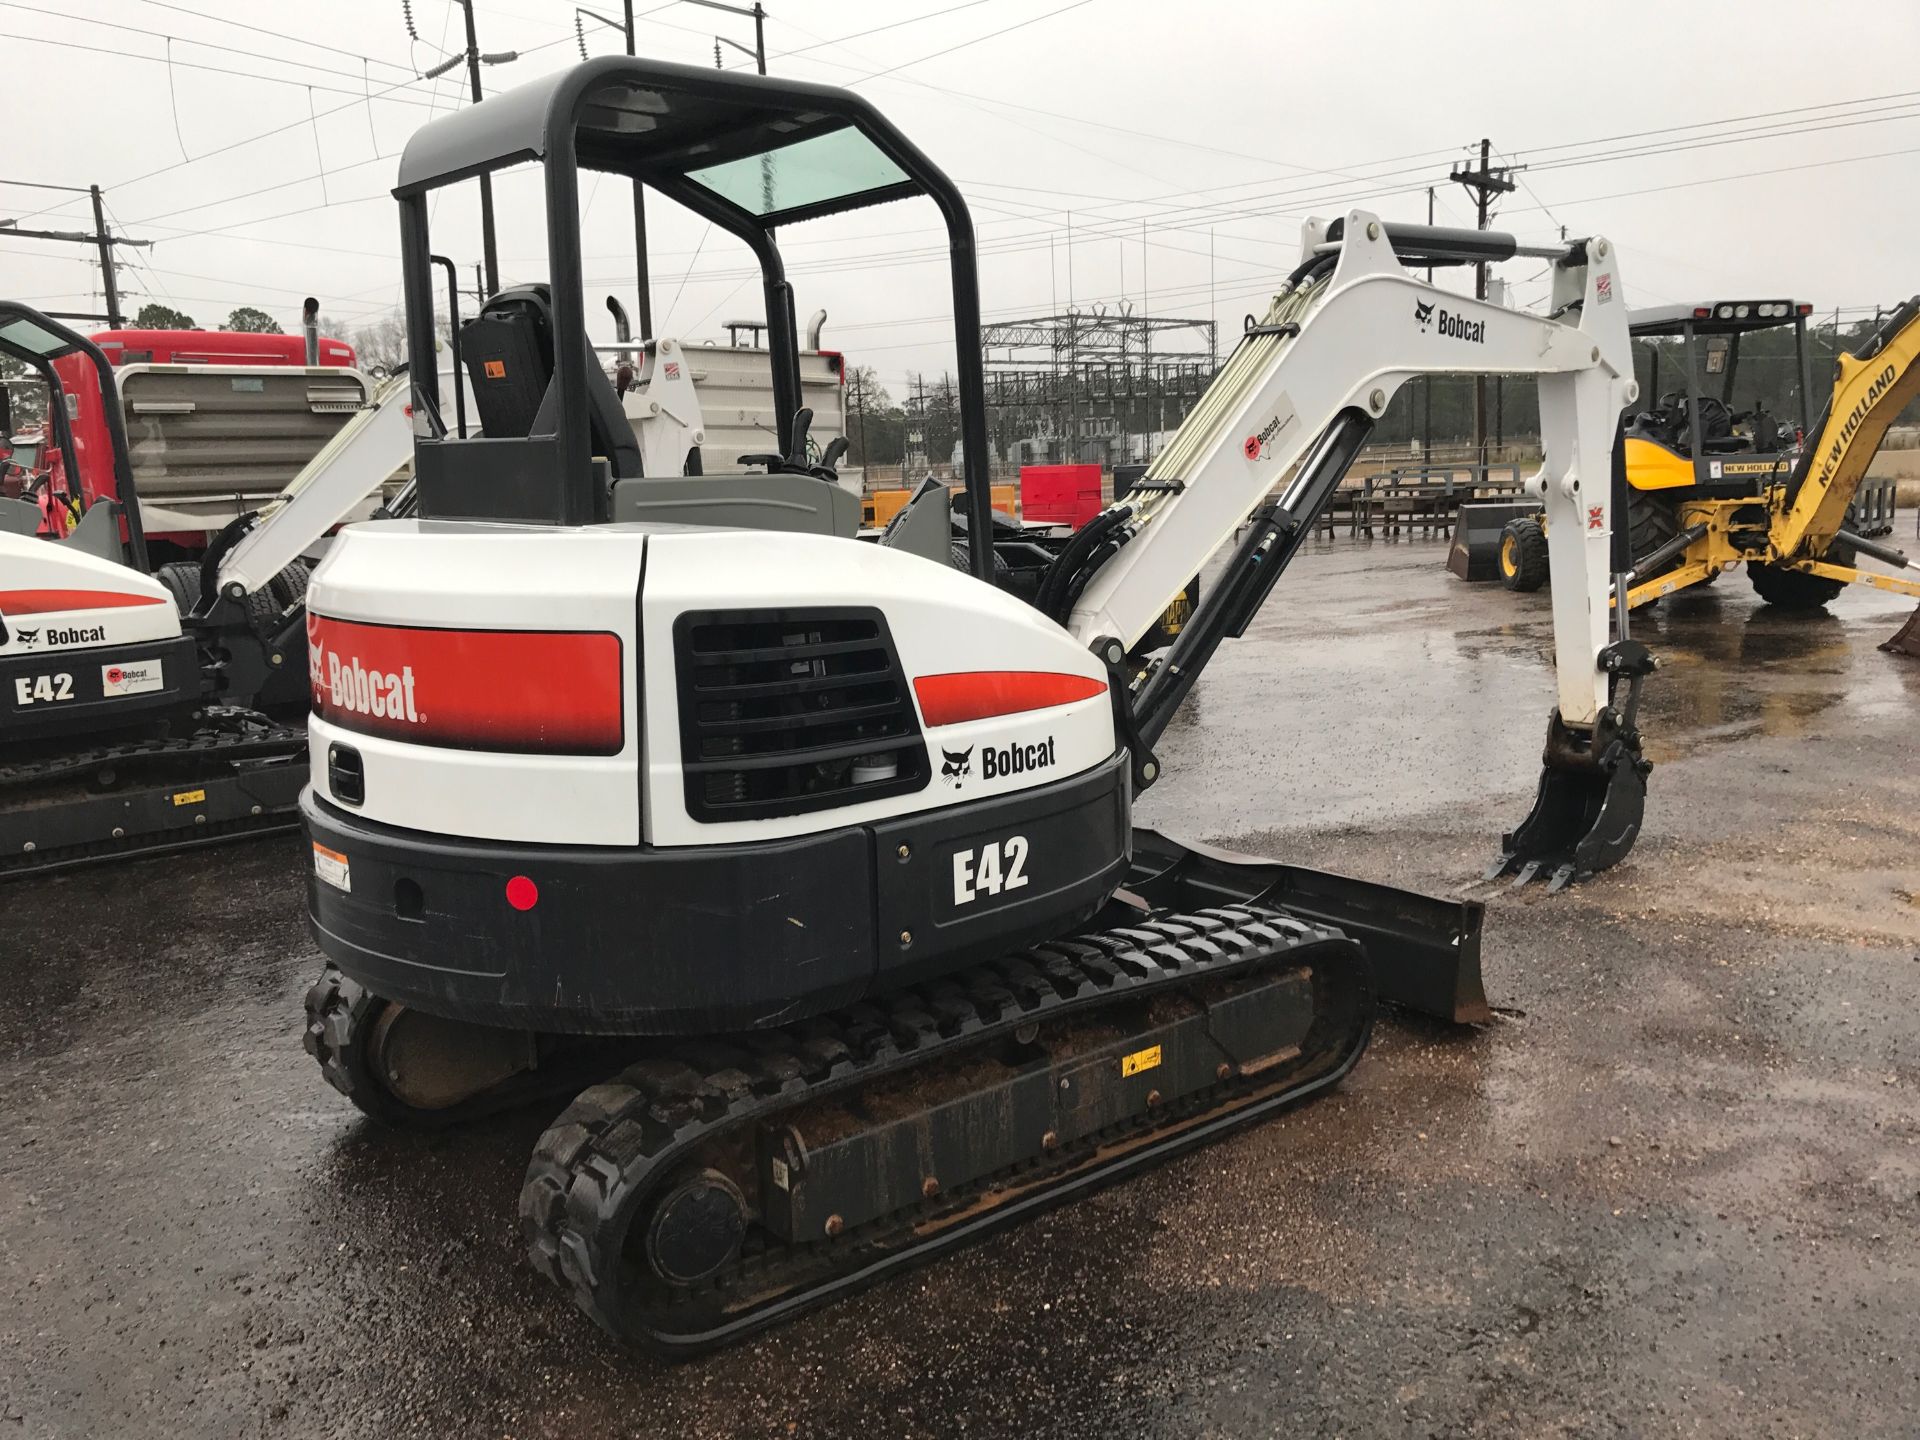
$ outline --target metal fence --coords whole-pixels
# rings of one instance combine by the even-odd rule
[[[1322,515],[1321,525],[1330,536],[1344,523],[1349,535],[1397,534],[1407,530],[1450,535],[1459,506],[1466,501],[1514,497],[1523,493],[1522,466],[1519,462],[1401,465],[1366,477],[1357,485],[1338,490]]]

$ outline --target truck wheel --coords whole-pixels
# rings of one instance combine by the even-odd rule
[[[200,596],[200,564],[196,561],[177,561],[163,565],[153,572],[153,578],[161,583],[169,592],[181,617],[185,617],[193,611]]]
[[[304,559],[296,559],[290,563],[269,582],[268,590],[281,609],[296,602],[303,601],[306,595],[310,578],[310,567]]]
[[[951,561],[953,568],[971,574],[970,546],[967,542],[956,540],[951,543]],[[993,558],[994,582],[997,587],[1004,588],[1010,573],[1010,565],[996,547]]]
[[[1549,554],[1546,536],[1540,522],[1531,518],[1520,518],[1510,521],[1503,527],[1498,558],[1499,573],[1504,587],[1511,591],[1525,593],[1537,591],[1549,578]]]

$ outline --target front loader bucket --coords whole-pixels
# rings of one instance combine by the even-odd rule
[[[1920,658],[1920,608],[1917,608],[1896,634],[1881,644],[1879,648],[1888,652]]]
[[[1557,709],[1551,718],[1541,777],[1533,808],[1518,828],[1503,837],[1503,854],[1488,873],[1488,879],[1515,872],[1518,886],[1544,874],[1550,892],[1618,863],[1630,851],[1641,828],[1650,763],[1640,756],[1637,734],[1615,730],[1603,721],[1591,739],[1564,726]]]
[[[1128,889],[1150,904],[1187,910],[1234,903],[1272,906],[1307,921],[1332,926],[1361,943],[1367,952],[1378,998],[1454,1023],[1480,1023],[1491,1018],[1480,969],[1481,902],[1440,899],[1391,886],[1175,840],[1149,829],[1135,828]]]
[[[1518,501],[1483,501],[1462,503],[1458,508],[1447,563],[1448,570],[1460,579],[1476,582],[1497,580],[1499,576],[1498,558],[1504,527],[1510,520],[1538,515],[1541,502],[1527,499]]]

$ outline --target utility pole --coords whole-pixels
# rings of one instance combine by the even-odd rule
[[[1423,467],[1430,467],[1432,463],[1432,407],[1434,376],[1430,374],[1423,378],[1422,386],[1423,396],[1423,435],[1422,458]],[[1435,188],[1430,185],[1427,189],[1429,228],[1433,226],[1435,215]],[[1426,279],[1431,284],[1433,277],[1433,266],[1428,266]]]
[[[638,307],[641,340],[653,339],[648,245],[644,184],[637,178],[632,182]],[[624,0],[624,30],[627,55],[637,56],[634,7],[634,0]]]
[[[113,252],[113,241],[105,219],[103,196],[99,185],[90,185],[90,192],[102,278],[104,298],[110,325],[114,328],[121,328],[121,315]]]
[[[13,221],[0,219],[0,235],[88,245],[96,248],[102,276],[102,284],[106,313],[48,312],[54,319],[105,320],[113,328],[124,328],[124,318],[113,251],[116,246],[150,248],[154,242],[114,235],[106,222],[103,193],[96,184],[83,189],[63,186],[34,186],[89,195],[96,227],[93,233],[19,228]]]
[[[651,299],[644,184],[637,177],[632,184],[639,330],[642,342],[653,337]],[[624,22],[620,23],[589,9],[576,7],[576,27],[580,26],[578,16],[585,16],[609,28],[623,31],[626,55],[630,57],[637,55],[634,0],[624,0]],[[582,32],[580,48],[585,59],[586,49]]]
[[[499,275],[492,188],[490,174],[482,173],[479,178],[483,234],[483,247],[487,294],[498,293]],[[464,59],[469,73],[471,100],[477,104],[484,98],[480,69],[483,57],[478,47],[473,0],[457,0],[464,12],[466,45]],[[488,63],[502,63],[518,57],[514,51],[485,57]],[[438,67],[427,72],[428,79],[445,70]]]
[[[715,35],[716,68],[720,68],[719,46],[724,44],[755,59],[759,75],[765,75],[767,71],[764,37],[764,23],[767,14],[758,0],[750,8],[724,3],[720,0],[686,0],[690,3],[752,19],[755,24],[755,45],[751,49],[726,37]]]
[[[863,475],[871,464],[864,422],[867,405],[868,382],[863,377],[854,390],[854,396],[856,407],[856,423],[860,446],[861,464]]]
[[[1490,167],[1490,139],[1484,138],[1480,141],[1478,170],[1469,170],[1455,166],[1449,178],[1465,188],[1476,197],[1477,229],[1484,231],[1489,227],[1492,196],[1513,192],[1517,184],[1509,177],[1517,167]],[[1475,383],[1475,445],[1478,461],[1486,462],[1486,385],[1484,376],[1478,376]],[[1488,265],[1483,261],[1476,264],[1476,299],[1487,299]]]

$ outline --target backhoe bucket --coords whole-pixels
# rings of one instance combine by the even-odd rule
[[[1484,906],[1478,901],[1446,900],[1386,885],[1179,841],[1147,829],[1135,828],[1127,889],[1152,905],[1190,910],[1231,903],[1273,906],[1306,921],[1332,926],[1361,943],[1369,958],[1377,998],[1450,1022],[1479,1023],[1491,1018],[1480,969],[1480,937]]]
[[[1917,608],[1898,632],[1878,647],[1885,651],[1920,658],[1920,608]]]
[[[1533,808],[1518,828],[1503,837],[1503,854],[1488,872],[1487,879],[1514,872],[1516,887],[1544,875],[1550,892],[1618,863],[1630,851],[1641,828],[1650,763],[1641,757],[1637,733],[1616,729],[1606,713],[1590,738],[1565,726],[1556,710],[1551,718],[1541,777]]]

